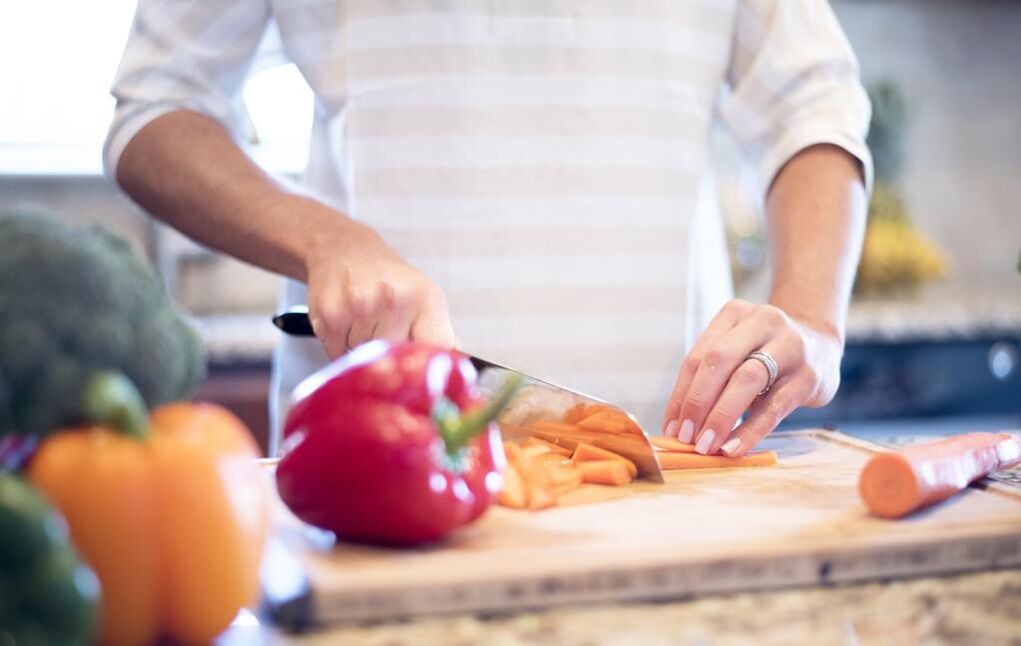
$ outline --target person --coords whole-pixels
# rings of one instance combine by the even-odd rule
[[[286,276],[281,305],[307,303],[319,340],[281,339],[274,365],[274,427],[278,428],[291,387],[321,364],[372,338],[413,339],[466,350],[600,397],[632,410],[646,425],[697,444],[699,453],[743,455],[798,406],[823,406],[837,391],[847,305],[863,231],[871,162],[864,140],[870,111],[853,52],[826,0],[651,0],[629,3],[612,0],[199,0],[171,2],[140,0],[113,89],[118,104],[104,152],[107,171],[143,209],[212,248]],[[293,188],[264,173],[245,153],[240,90],[253,61],[276,42],[316,95],[311,146],[303,187]],[[754,304],[731,299],[725,244],[715,196],[709,141],[717,122],[730,129],[756,174],[764,206],[772,273],[768,302]]]

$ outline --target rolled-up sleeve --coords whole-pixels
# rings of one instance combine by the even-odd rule
[[[236,136],[240,136],[242,124],[239,93],[269,20],[268,0],[140,0],[112,90],[116,103],[115,115],[104,145],[104,167],[109,177],[116,177],[116,169],[124,148],[144,126],[163,114],[180,109],[196,110],[218,120]]]
[[[867,190],[872,190],[872,160],[865,142],[870,116],[870,104],[860,79],[857,59],[827,0],[742,0],[737,14],[733,49],[728,74],[728,89],[721,105],[722,118],[756,166],[762,187],[767,190],[782,166],[799,151],[816,144],[831,144],[841,147],[861,162]]]

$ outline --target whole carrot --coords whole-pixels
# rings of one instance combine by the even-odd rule
[[[859,493],[869,510],[877,516],[885,518],[898,518],[950,497],[966,488],[969,484],[994,472],[1014,467],[1021,463],[1021,441],[1007,433],[972,433],[935,441],[912,445],[895,452],[878,454],[871,458],[862,471],[859,480]]]

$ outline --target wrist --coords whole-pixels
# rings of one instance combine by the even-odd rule
[[[803,302],[805,298],[797,299],[793,302],[774,294],[768,299],[768,303],[780,309],[795,323],[808,329],[815,333],[830,338],[842,348],[845,343],[845,335],[844,314],[832,312],[833,308],[822,311],[806,307]]]
[[[286,198],[279,208],[285,209],[291,214],[300,213],[300,217],[295,220],[296,255],[300,270],[296,278],[307,283],[310,275],[316,268],[326,263],[336,263],[340,258],[353,263],[370,248],[377,248],[383,241],[372,228],[347,216],[342,212],[306,196],[292,195]]]

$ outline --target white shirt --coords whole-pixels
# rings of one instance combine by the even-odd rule
[[[125,145],[146,123],[171,110],[187,108],[206,112],[240,136],[238,92],[266,33],[275,29],[283,54],[296,64],[317,96],[306,185],[318,197],[376,228],[394,248],[446,290],[457,335],[466,350],[618,403],[651,426],[657,424],[686,347],[729,295],[730,281],[723,237],[713,197],[708,137],[717,119],[730,128],[757,170],[763,188],[793,154],[814,143],[836,143],[861,160],[868,179],[871,163],[864,141],[870,109],[850,46],[825,0],[177,0],[141,0],[112,93],[119,99],[104,158],[112,176]],[[283,394],[326,359],[312,340],[281,339],[274,385]],[[289,281],[281,304],[304,303],[304,286]]]

